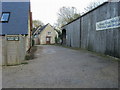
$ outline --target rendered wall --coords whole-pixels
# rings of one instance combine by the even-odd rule
[[[9,36],[0,36],[0,42],[2,42],[2,65],[13,65],[20,64],[25,60],[26,50],[26,37],[24,36],[19,35],[19,41],[7,41],[7,39],[5,39]],[[15,35],[9,35],[12,36],[17,36]]]

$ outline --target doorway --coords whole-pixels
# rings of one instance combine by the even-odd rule
[[[51,44],[51,37],[46,37],[46,44]]]
[[[66,29],[63,29],[62,32],[62,44],[65,45],[66,45],[66,41],[67,37],[66,33]]]

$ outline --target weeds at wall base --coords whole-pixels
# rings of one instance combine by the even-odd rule
[[[30,49],[29,53],[28,51],[25,57],[25,60],[31,60],[35,58],[35,52],[37,51],[37,47],[35,46],[34,46]]]
[[[81,48],[76,48],[63,45],[56,44],[55,46],[61,46],[62,47],[71,49],[79,51],[88,52],[92,54],[106,58],[113,61],[117,61],[120,62],[120,58],[118,58],[111,56],[99,53],[85,49]]]
[[[23,62],[19,63],[21,64],[17,64],[5,65],[1,65],[4,66],[16,66],[28,64],[29,63],[25,61]]]

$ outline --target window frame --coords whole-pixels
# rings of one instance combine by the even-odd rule
[[[2,12],[0,19],[0,22],[3,23],[8,23],[10,18],[10,14],[12,13],[9,12]],[[5,13],[9,14],[7,21],[1,21],[2,18]]]
[[[51,35],[51,32],[48,32],[48,35]]]

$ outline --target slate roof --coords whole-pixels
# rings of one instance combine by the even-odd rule
[[[32,35],[37,31],[40,26],[41,28],[41,25],[39,26],[32,31]]]
[[[34,30],[33,34],[36,35],[36,33],[35,33],[36,31],[39,32],[39,35],[41,31],[43,31],[47,27],[48,24],[45,25],[39,29],[38,29],[40,27],[39,26]],[[38,31],[37,30],[38,30]]]
[[[22,3],[20,0],[16,0],[20,2],[15,2],[16,1],[14,0],[14,2],[7,2],[9,0],[5,1],[7,0],[2,0],[4,1],[0,2],[0,6],[2,6],[2,12],[10,12],[10,18],[8,23],[0,23],[1,27],[2,25],[2,30],[0,31],[0,35],[4,35],[6,34],[11,35],[24,34],[28,34],[28,19],[30,8],[30,2],[23,2],[23,0],[22,1]],[[1,14],[0,12],[0,16],[1,18]]]
[[[46,28],[48,24],[46,24],[46,25],[40,28],[39,30],[40,32]]]

